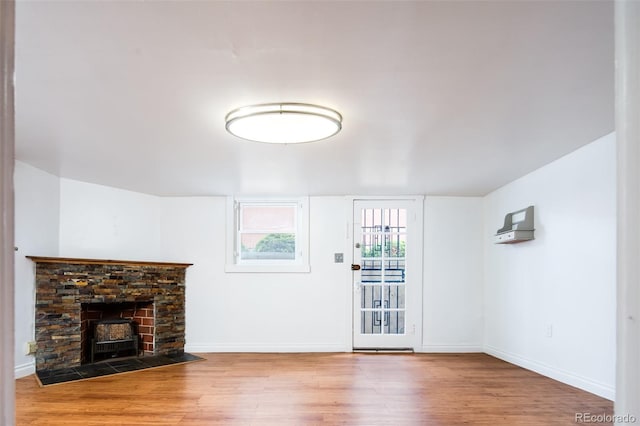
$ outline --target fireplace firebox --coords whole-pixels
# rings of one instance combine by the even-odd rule
[[[136,302],[86,303],[81,304],[81,364],[92,363],[107,358],[129,355],[154,355],[155,313],[154,300],[146,301],[141,300]],[[133,335],[136,335],[137,348],[133,346]],[[124,342],[115,342],[120,340]]]
[[[95,363],[95,356],[99,354],[106,354],[110,356],[117,356],[123,352],[132,352],[139,357],[139,337],[135,330],[135,322],[123,319],[116,319],[114,320],[100,320],[95,322],[93,329],[93,337],[91,340],[91,363]]]

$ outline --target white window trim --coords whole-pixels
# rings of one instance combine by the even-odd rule
[[[281,198],[257,197],[238,197],[228,196],[227,201],[226,224],[226,257],[225,272],[230,273],[306,273],[310,272],[309,257],[309,197],[285,197]],[[289,203],[298,203],[296,239],[296,260],[277,260],[271,261],[267,260],[238,262],[237,258],[238,232],[238,216],[236,206],[242,203],[278,204]]]

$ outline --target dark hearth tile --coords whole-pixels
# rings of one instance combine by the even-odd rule
[[[47,377],[42,377],[38,372],[38,377],[43,386],[61,383],[78,380],[82,378],[77,372],[73,371],[65,374],[54,374]]]
[[[105,362],[114,368],[126,368],[133,365],[137,364],[141,364],[138,360],[137,358],[126,358],[128,359],[110,360]]]
[[[170,355],[166,356],[172,360],[174,361],[172,362],[178,363],[202,360],[203,358],[187,353],[180,353],[182,354]]]
[[[131,359],[123,361],[111,361],[107,363],[114,369],[119,372],[125,372],[138,370],[148,368],[147,366],[140,362],[136,359]]]
[[[128,372],[146,369],[147,367],[143,365],[132,364],[128,364],[126,365],[122,365],[118,367],[113,367],[120,373]]]
[[[79,374],[84,378],[100,377],[101,376],[117,373],[117,371],[108,364],[90,364],[86,365],[76,368]]]
[[[45,371],[39,371],[38,374],[39,377],[53,378],[57,377],[64,376],[77,373],[75,372],[77,371],[73,368],[64,368],[60,369],[57,369]]]
[[[204,358],[186,353],[182,354],[167,356],[161,355],[136,358],[127,358],[116,360],[83,365],[79,367],[37,372],[38,379],[43,386],[99,377],[114,374],[129,372],[170,365],[200,360]]]
[[[160,355],[158,356],[154,356],[141,358],[141,361],[147,368],[173,364],[175,362],[169,358],[165,356]]]

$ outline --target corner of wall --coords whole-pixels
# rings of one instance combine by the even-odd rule
[[[484,351],[493,356],[607,398],[613,398],[615,378],[615,314],[616,152],[615,135],[609,134],[491,193],[484,197],[483,304],[485,323],[483,334]],[[534,204],[536,239],[519,244],[493,245],[492,236],[506,214]]]
[[[34,323],[35,319],[35,283],[34,264],[25,255],[58,256],[59,250],[60,178],[22,162],[16,161],[14,177],[15,209],[15,245],[17,249],[14,262],[15,286],[15,323],[14,338],[15,344],[14,353],[15,377],[18,378],[31,374],[36,370],[33,355],[26,355],[24,349],[28,342],[33,341],[35,337]]]

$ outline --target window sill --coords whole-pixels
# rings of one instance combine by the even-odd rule
[[[225,273],[310,273],[310,264],[292,265],[249,265],[227,264],[225,266]]]

